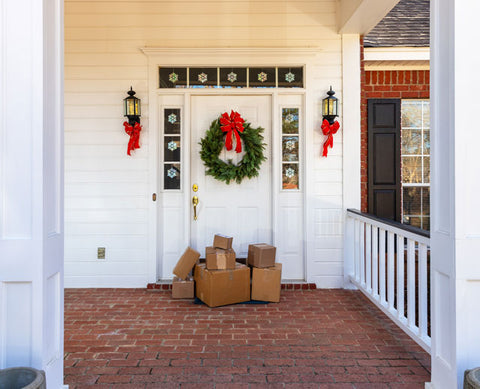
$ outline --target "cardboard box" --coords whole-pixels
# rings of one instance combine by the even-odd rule
[[[225,250],[232,249],[233,237],[226,236],[221,234],[217,234],[214,236],[213,247],[223,249]]]
[[[282,264],[276,263],[274,267],[266,268],[252,268],[252,285],[251,296],[252,300],[275,302],[280,302],[281,279]]]
[[[177,299],[194,299],[194,281],[190,276],[186,280],[182,280],[175,276],[172,283],[172,298]]]
[[[235,269],[236,259],[236,255],[234,249],[225,250],[212,247],[206,247],[206,268],[209,270],[226,270]]]
[[[193,249],[188,247],[177,263],[173,270],[173,274],[184,280],[188,277],[188,275],[195,265],[200,256],[200,253]]]
[[[275,265],[276,247],[262,243],[257,244],[253,244],[249,245],[247,262],[249,266],[261,268],[271,267]]]
[[[244,302],[250,300],[250,268],[244,265],[237,264],[234,270],[207,270],[205,264],[200,264],[195,267],[194,276],[196,287],[196,297],[201,300],[210,307],[214,307]]]

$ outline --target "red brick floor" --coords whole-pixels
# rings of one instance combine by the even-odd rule
[[[423,388],[430,379],[430,357],[357,291],[337,290],[294,290],[282,291],[281,303],[264,305],[242,304],[213,309],[187,301],[172,301],[169,292],[138,289],[66,289],[65,294],[65,383],[70,385],[70,389],[91,388],[262,388]]]

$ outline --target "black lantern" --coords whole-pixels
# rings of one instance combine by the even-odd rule
[[[322,112],[323,118],[329,122],[329,124],[333,124],[333,121],[334,123],[336,117],[338,117],[338,99],[334,96],[335,92],[333,91],[331,86],[330,85],[330,89],[327,93],[328,97],[324,98],[322,102]]]
[[[137,94],[136,93],[131,86],[130,91],[127,92],[129,96],[124,99],[124,114],[128,119],[130,126],[134,126],[136,122],[140,124],[141,108],[141,100],[133,95]]]

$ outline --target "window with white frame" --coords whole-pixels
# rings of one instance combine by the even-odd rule
[[[429,100],[411,100],[402,100],[401,107],[401,135],[402,191],[402,219],[403,223],[427,230],[430,230],[430,105]]]

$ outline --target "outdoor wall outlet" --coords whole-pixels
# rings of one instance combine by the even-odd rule
[[[97,259],[105,259],[105,247],[98,247],[97,250]]]

